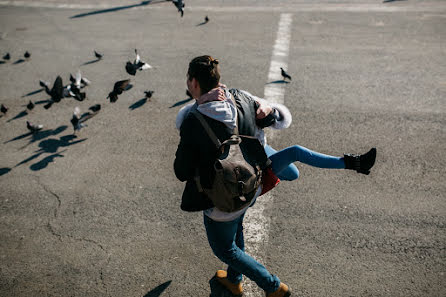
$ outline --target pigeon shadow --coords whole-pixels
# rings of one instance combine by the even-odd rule
[[[70,17],[70,19],[79,18],[94,15],[112,12],[128,9],[136,7],[145,6],[153,3],[157,3],[166,2],[166,0],[159,0],[157,1],[149,0],[147,1],[141,1],[141,3],[132,5],[127,5],[105,9],[93,11],[85,13],[78,14]]]
[[[173,108],[184,104],[194,99],[192,98],[189,98],[182,100],[176,103],[169,107],[169,108]]]
[[[2,60],[1,59],[0,64],[5,64],[7,62]]]
[[[10,172],[11,170],[11,168],[5,167],[4,168],[0,168],[0,176],[1,176]]]
[[[407,1],[405,0],[384,0],[383,3],[386,3],[400,1]]]
[[[204,21],[200,23],[195,26],[201,26],[206,24],[209,22]]]
[[[288,81],[281,79],[283,80],[278,80],[266,83],[269,84],[280,84],[289,83]]]
[[[238,295],[234,295],[229,291],[222,285],[218,282],[215,276],[209,280],[209,282],[211,293],[209,297],[233,297]]]
[[[28,144],[38,141],[50,136],[54,136],[62,132],[67,129],[67,125],[63,125],[59,127],[53,130],[54,129],[43,130],[35,133],[29,132],[16,137],[5,142],[4,143],[4,144],[22,139],[27,137],[31,135],[32,136],[29,143]]]
[[[97,59],[93,60],[86,62],[80,65],[83,66],[95,63],[100,61],[102,59]]]
[[[43,169],[47,167],[49,163],[52,163],[56,157],[65,157],[61,153],[65,152],[67,150],[65,150],[59,153],[55,153],[46,157],[40,161],[30,166],[30,169],[34,171],[38,171]]]
[[[37,105],[49,103],[51,100],[49,99],[45,100],[40,100],[33,103]]]
[[[25,62],[25,60],[23,59],[19,59],[16,61],[12,63],[15,64],[13,65],[18,64]]]
[[[74,135],[66,135],[56,139],[54,138],[41,141],[39,144],[40,149],[36,151],[35,150],[35,154],[22,161],[15,165],[15,168],[37,158],[41,155],[45,153],[49,153],[53,155],[51,155],[46,157],[40,161],[30,166],[30,170],[37,171],[46,168],[49,163],[53,162],[56,157],[63,157],[62,153],[66,151],[65,149],[61,152],[57,152],[59,148],[65,148],[84,141],[88,139],[86,138],[75,141],[71,141],[78,137]]]
[[[139,100],[133,104],[129,106],[129,109],[134,110],[141,107],[142,106],[147,102],[147,98],[143,98]]]
[[[16,116],[12,118],[7,121],[8,123],[14,120],[25,117],[27,115],[28,115],[27,111],[25,110],[23,111],[22,111],[16,115]]]
[[[143,296],[144,297],[157,297],[161,296],[161,295],[167,288],[171,283],[172,281],[170,280],[160,285],[153,289]]]
[[[28,93],[22,96],[22,98],[25,97],[31,96],[39,93],[43,91],[44,91],[43,87],[42,89],[39,89]]]

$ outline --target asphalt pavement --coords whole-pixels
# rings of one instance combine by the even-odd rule
[[[11,59],[0,65],[0,102],[10,109],[0,120],[0,296],[213,296],[229,296],[211,279],[216,270],[223,267],[208,245],[200,213],[184,213],[179,208],[183,184],[175,179],[173,161],[179,138],[175,125],[176,114],[187,100],[185,79],[188,63],[195,56],[209,54],[221,60],[222,82],[263,97],[279,20],[281,13],[291,13],[293,18],[287,70],[293,80],[285,85],[285,103],[293,116],[292,127],[275,133],[270,143],[276,150],[297,144],[328,154],[363,153],[376,146],[378,153],[376,165],[368,176],[349,171],[320,169],[297,163],[301,175],[297,181],[280,183],[271,193],[274,202],[264,212],[268,237],[261,247],[265,265],[292,288],[295,296],[445,296],[446,244],[445,224],[446,220],[446,3],[442,1],[287,1],[187,1],[183,19],[171,3],[164,1],[0,1],[0,58],[9,51]],[[87,100],[80,102],[68,97],[47,110],[43,108],[49,97],[39,86],[39,79],[51,82],[60,74],[65,84],[78,69],[92,82],[85,88]],[[101,112],[86,122],[87,126],[74,135],[70,120],[76,105],[84,112],[97,102],[102,105]],[[134,59],[134,48],[154,68],[129,76],[124,69],[126,61]],[[133,87],[121,95],[115,104],[105,99],[116,81],[130,78]],[[25,120],[45,126],[39,133],[29,134]],[[145,89],[156,91],[151,99],[143,101]],[[24,112],[30,99],[37,105],[31,112]],[[95,61],[93,50],[104,53],[103,60]],[[251,289],[246,296],[263,296],[259,290]],[[32,53],[29,60],[22,58],[26,50]],[[201,24],[207,14],[211,18],[207,24]]]

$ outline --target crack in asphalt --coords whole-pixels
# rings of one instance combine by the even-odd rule
[[[82,242],[86,242],[95,245],[107,255],[106,266],[110,261],[111,257],[106,251],[103,245],[93,240],[85,238],[78,238],[68,234],[64,235],[57,232],[51,223],[52,218],[49,218],[47,223],[46,228],[50,234],[56,237],[61,242],[63,242],[63,237],[68,238],[75,241]],[[57,194],[51,190],[44,184],[41,182],[39,177],[35,177],[37,182],[45,192],[49,193],[52,196],[56,198],[57,204],[54,210],[54,219],[58,218],[58,214],[61,206],[61,197]],[[105,282],[104,277],[103,267],[101,267],[99,271],[99,276],[102,286],[108,295],[108,291],[107,286]]]

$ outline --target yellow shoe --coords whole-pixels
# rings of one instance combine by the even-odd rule
[[[280,285],[278,289],[274,292],[270,293],[266,293],[266,297],[287,297],[291,296],[291,292],[287,285],[283,283],[280,283]]]
[[[220,284],[221,284],[227,289],[234,295],[238,296],[242,296],[243,294],[243,288],[241,283],[235,284],[231,282],[227,279],[227,272],[224,270],[218,270],[216,274],[216,278]]]

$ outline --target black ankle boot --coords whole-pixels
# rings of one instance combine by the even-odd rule
[[[359,173],[362,173],[368,175],[375,162],[376,156],[376,148],[372,148],[370,151],[365,154],[361,155],[344,155],[345,168],[348,169],[355,170]]]

